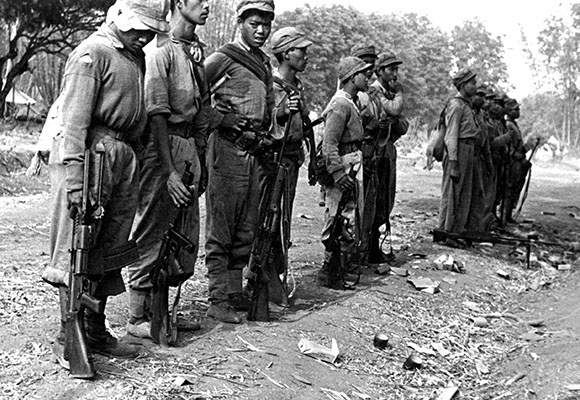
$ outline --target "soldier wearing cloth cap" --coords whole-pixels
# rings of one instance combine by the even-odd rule
[[[286,124],[290,124],[282,162],[286,174],[284,183],[282,228],[284,232],[283,237],[288,244],[290,238],[292,209],[295,196],[300,166],[304,163],[304,157],[303,144],[305,139],[304,124],[308,120],[309,109],[304,94],[304,87],[297,75],[305,70],[308,60],[307,49],[312,43],[303,33],[293,27],[284,27],[275,32],[271,39],[271,49],[279,65],[273,72],[275,100],[275,107],[274,111],[277,140],[274,141],[272,149],[275,153],[280,151],[281,141]],[[274,247],[275,255],[275,262],[279,267],[279,273],[285,273],[287,264],[287,252],[282,243],[276,243]]]
[[[230,78],[214,93],[215,109],[221,114],[218,129],[209,138],[207,159],[209,180],[206,196],[206,263],[208,272],[210,305],[208,315],[224,322],[235,323],[242,321],[235,311],[247,311],[250,301],[243,292],[242,272],[249,259],[259,216],[259,206],[263,180],[262,168],[254,154],[260,153],[267,144],[272,126],[272,112],[275,104],[271,67],[268,56],[260,49],[270,35],[274,12],[273,0],[242,0],[237,7],[237,20],[240,36],[237,40],[224,46],[207,58],[205,65],[209,87],[226,75]]]
[[[206,145],[206,131],[196,123],[201,118],[202,96],[206,90],[205,80],[203,46],[195,32],[197,25],[205,25],[209,12],[208,0],[173,0],[172,5],[169,37],[158,38],[157,46],[148,53],[146,58],[145,93],[147,112],[150,120],[149,140],[143,153],[140,171],[139,205],[131,233],[139,248],[140,259],[129,267],[129,319],[126,332],[138,337],[150,337],[149,305],[152,283],[149,275],[157,261],[163,237],[178,207],[184,207],[179,230],[195,245],[191,252],[181,251],[174,261],[178,276],[172,276],[172,280],[182,282],[193,274],[198,252],[199,236],[199,185]],[[191,163],[194,176],[194,187],[186,187],[181,181],[186,162]],[[199,329],[199,324],[179,320],[178,329]]]
[[[486,98],[488,90],[486,85],[478,85],[475,95],[472,97],[471,102],[475,115],[476,120],[481,132],[480,136],[481,140],[479,144],[481,150],[476,161],[476,167],[479,171],[478,173],[482,178],[482,182],[487,182],[488,178],[493,173],[493,166],[490,149],[489,130],[493,129],[491,123],[489,115],[487,111],[489,104]],[[477,230],[482,232],[487,230],[485,223],[486,203],[484,201],[483,206],[473,210],[476,214],[475,219],[481,221],[481,225]],[[488,196],[489,187],[484,184],[484,199]]]
[[[378,185],[374,217],[370,226],[370,234],[368,244],[368,263],[380,263],[392,260],[392,255],[384,254],[380,247],[380,227],[385,224],[390,235],[390,215],[394,207],[396,191],[396,169],[397,153],[395,142],[408,130],[408,123],[402,114],[404,106],[404,94],[402,85],[398,80],[398,69],[402,62],[390,50],[379,54],[375,66],[375,72],[377,79],[370,87],[368,92],[369,96],[375,98],[381,104],[378,119],[379,126],[377,131],[381,137],[376,155],[376,172],[378,179]]]
[[[106,22],[70,54],[65,69],[63,91],[61,95],[63,131],[54,141],[50,159],[53,208],[51,226],[50,265],[43,273],[43,279],[59,287],[62,322],[60,331],[53,348],[58,361],[65,367],[68,362],[63,358],[64,331],[68,290],[67,286],[73,225],[68,209],[78,208],[82,200],[83,174],[85,149],[98,146],[105,149],[101,202],[104,212],[96,227],[95,247],[104,251],[127,243],[137,206],[138,184],[137,159],[131,145],[139,139],[147,120],[143,94],[143,75],[145,64],[142,48],[158,33],[168,31],[168,25],[165,19],[169,6],[164,0],[119,0],[109,9]],[[119,341],[108,332],[105,326],[106,315],[87,310],[85,327],[88,344],[91,350],[116,357],[132,357],[138,354],[137,348]],[[101,280],[92,284],[90,290],[93,296],[104,303],[108,297],[122,293],[125,289],[120,269],[105,273]],[[98,188],[91,188],[94,195]]]
[[[338,69],[338,76],[341,86],[329,103],[323,113],[325,120],[322,147],[322,151],[328,172],[332,175],[334,183],[326,187],[326,198],[325,223],[322,233],[323,242],[330,236],[333,220],[336,214],[339,202],[344,192],[352,191],[356,193],[346,205],[342,213],[350,222],[345,226],[341,243],[341,252],[348,258],[358,257],[354,245],[360,234],[360,221],[357,215],[361,215],[363,211],[362,179],[363,179],[361,146],[364,135],[364,130],[359,109],[356,104],[357,98],[357,92],[368,90],[368,72],[373,66],[356,57],[346,57],[339,62]],[[322,286],[328,286],[328,264],[331,254],[326,252],[322,269],[318,272],[318,284]]]
[[[477,212],[484,207],[483,200],[483,186],[481,172],[477,166],[477,159],[481,150],[482,137],[470,101],[477,89],[475,73],[469,70],[462,70],[453,79],[453,83],[459,92],[459,96],[452,98],[447,107],[445,114],[446,131],[444,139],[445,147],[445,154],[443,160],[443,170],[442,193],[439,220],[439,229],[452,233],[462,233],[467,230],[478,230],[482,221],[476,220],[481,213]],[[445,244],[455,247],[462,246],[457,241],[448,238]]]
[[[366,92],[360,92],[357,97],[357,105],[359,108],[364,130],[364,135],[362,147],[363,160],[364,190],[364,212],[362,216],[361,227],[361,245],[360,252],[361,262],[365,263],[368,259],[367,249],[370,230],[374,219],[378,185],[378,179],[376,171],[376,160],[379,150],[379,146],[375,147],[375,140],[381,140],[379,121],[381,116],[382,108],[381,104],[376,92],[371,94],[372,88],[372,84]],[[373,66],[366,72],[370,80],[374,71],[374,67],[377,59],[377,53],[374,45],[370,44],[361,43],[354,46],[351,50],[351,56],[359,58],[368,64]],[[358,263],[358,260],[347,260],[347,270],[353,272],[357,266],[353,265],[353,261]],[[384,148],[385,141],[383,139],[381,148]]]
[[[486,120],[488,146],[490,150],[491,164],[491,169],[488,173],[483,175],[485,204],[484,217],[482,223],[483,231],[489,231],[497,228],[497,219],[495,214],[498,183],[498,179],[502,168],[502,160],[507,154],[507,147],[510,141],[510,138],[506,131],[505,125],[503,103],[495,93],[488,89],[485,94],[488,118]]]

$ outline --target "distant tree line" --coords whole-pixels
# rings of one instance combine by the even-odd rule
[[[355,44],[363,42],[376,45],[378,52],[390,50],[405,62],[400,69],[400,77],[407,94],[406,114],[413,122],[412,127],[424,127],[436,120],[447,99],[455,94],[450,76],[460,68],[467,67],[478,73],[478,81],[509,94],[511,88],[504,58],[505,51],[502,38],[491,34],[478,19],[467,21],[447,33],[434,25],[427,17],[416,14],[364,14],[352,8],[337,5],[314,7],[306,6],[277,15],[273,30],[286,26],[294,26],[302,30],[314,43],[309,50],[309,65],[302,77],[306,85],[313,110],[321,111],[336,89],[336,66]],[[64,62],[70,50],[93,31],[104,20],[104,12],[114,0],[0,0],[0,117],[4,110],[5,95],[14,84],[50,105],[60,90]],[[580,123],[579,109],[580,93],[576,83],[580,73],[580,3],[570,7],[570,18],[549,18],[538,39],[541,60],[529,50],[530,65],[540,82],[552,78],[555,90],[523,99],[521,124],[524,132],[532,130],[552,134],[571,146],[580,146],[578,130]],[[210,18],[206,26],[197,28],[209,54],[236,36],[235,6],[238,0],[223,0],[213,3]]]

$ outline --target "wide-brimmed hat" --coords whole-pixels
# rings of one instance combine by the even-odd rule
[[[278,30],[272,35],[271,42],[271,49],[274,54],[278,53],[282,53],[292,48],[304,48],[309,46],[313,44],[313,42],[307,39],[304,33],[293,27],[285,27]]]
[[[344,82],[359,72],[363,72],[368,70],[372,68],[372,64],[368,64],[361,59],[357,57],[350,56],[343,58],[339,63],[338,68],[338,77],[340,82]]]
[[[113,22],[120,31],[125,32],[132,30],[150,30],[159,33],[169,32],[169,25],[167,21],[167,17],[170,7],[168,0],[118,0],[115,4],[109,8],[107,15],[107,23]]]

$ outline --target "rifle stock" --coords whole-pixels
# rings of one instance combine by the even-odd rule
[[[163,237],[161,246],[158,257],[154,266],[150,273],[150,278],[152,283],[151,300],[151,336],[154,342],[163,346],[168,346],[175,343],[177,339],[176,314],[174,319],[171,314],[177,313],[177,304],[180,296],[176,296],[176,298],[170,314],[168,298],[170,278],[169,267],[172,257],[177,258],[181,251],[193,252],[195,246],[186,236],[179,231],[180,227],[179,224],[182,219],[184,212],[184,208],[179,208],[176,213]],[[185,170],[182,176],[182,181],[186,187],[192,186],[194,176],[190,169],[192,163],[186,162]]]

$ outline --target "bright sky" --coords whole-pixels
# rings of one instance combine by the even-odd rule
[[[534,85],[533,78],[524,53],[520,31],[524,32],[531,46],[535,46],[537,35],[544,25],[544,21],[552,15],[559,15],[568,10],[571,0],[485,0],[477,2],[471,2],[464,0],[405,0],[395,1],[373,0],[278,0],[276,4],[276,11],[281,12],[291,10],[307,3],[313,6],[336,4],[350,6],[366,13],[414,13],[427,16],[433,24],[448,32],[463,21],[478,18],[492,35],[501,36],[505,47],[505,59],[510,75],[510,82],[515,88],[511,95],[517,98],[530,94],[534,91]]]

